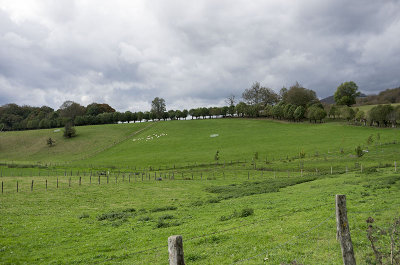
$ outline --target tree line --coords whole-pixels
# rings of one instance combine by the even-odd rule
[[[119,112],[107,104],[91,103],[85,107],[73,101],[65,101],[58,110],[45,106],[40,107],[22,106],[15,104],[7,104],[0,107],[0,130],[16,130],[39,129],[62,127],[66,125],[74,125],[79,126],[84,125],[111,124],[121,122],[139,122],[153,120],[169,120],[186,119],[190,115],[192,119],[222,117],[250,117],[255,118],[260,117],[297,122],[307,119],[311,122],[322,122],[327,116],[334,119],[345,119],[356,124],[383,126],[395,126],[400,118],[400,106],[396,107],[389,105],[379,105],[366,112],[350,106],[356,103],[356,99],[359,94],[357,85],[352,81],[339,84],[334,96],[336,104],[330,105],[323,105],[317,97],[315,91],[306,88],[297,82],[288,88],[284,87],[277,93],[270,88],[263,86],[257,81],[251,87],[244,90],[241,96],[241,101],[237,102],[235,95],[230,95],[226,100],[226,106],[218,107],[201,107],[188,110],[166,110],[165,99],[157,97],[151,102],[151,111]]]

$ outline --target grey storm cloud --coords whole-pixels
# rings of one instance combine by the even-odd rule
[[[54,1],[0,0],[0,104],[13,103],[38,106],[47,105],[57,109],[65,100],[72,100],[84,105],[94,102],[107,103],[119,110],[148,110],[152,99],[157,96],[165,99],[169,109],[217,105],[223,105],[226,97],[232,94],[238,96],[256,80],[278,92],[282,86],[289,86],[298,81],[306,87],[315,90],[319,97],[331,96],[340,83],[351,80],[356,82],[363,93],[372,93],[400,85],[400,2],[363,0],[358,1],[328,0],[281,1],[207,0],[198,1],[158,0],[81,1],[63,0]]]

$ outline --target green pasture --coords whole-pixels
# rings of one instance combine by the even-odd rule
[[[340,246],[336,240],[335,194],[346,194],[350,228],[358,264],[372,264],[373,254],[366,236],[367,218],[373,216],[377,225],[384,227],[400,215],[400,169],[393,167],[400,156],[400,135],[397,129],[350,126],[335,122],[319,124],[278,122],[262,119],[212,119],[77,127],[78,137],[64,140],[60,132],[45,130],[0,133],[0,179],[3,183],[0,198],[0,264],[168,264],[167,237],[177,234],[183,235],[186,264],[282,264],[296,260],[298,264],[342,264]],[[354,149],[359,145],[366,151],[362,157],[356,157]],[[56,139],[56,145],[50,148],[45,144],[48,137]],[[214,158],[218,150],[218,161]]]
[[[366,112],[367,112],[374,107],[378,105],[364,105],[360,106],[352,107],[354,108],[358,108],[358,109],[363,111]],[[400,105],[400,103],[391,103],[389,104],[395,107]],[[378,104],[381,105],[383,104]]]
[[[108,148],[125,139],[131,135],[149,125],[144,123],[138,123],[134,124],[123,124],[105,125],[83,126],[76,127],[79,136],[69,139],[63,138],[63,128],[51,129],[4,132],[0,132],[0,161],[22,163],[55,162],[62,163],[80,160]],[[47,145],[47,138],[55,139],[55,145],[50,148]]]
[[[386,225],[400,214],[400,175],[389,169],[361,173],[304,177],[275,177],[271,174],[248,179],[243,177],[224,179],[166,180],[160,181],[135,179],[119,178],[116,183],[112,177],[107,185],[104,175],[99,186],[96,177],[90,184],[87,176],[79,186],[78,177],[74,176],[69,187],[69,178],[60,178],[57,190],[55,177],[48,179],[48,187],[45,191],[45,177],[35,177],[34,191],[30,191],[31,179],[26,177],[3,177],[2,181],[6,182],[5,192],[1,197],[0,212],[0,259],[2,264],[86,264],[90,263],[111,264],[164,264],[168,263],[167,239],[169,235],[180,234],[184,237],[184,247],[187,264],[278,264],[295,260],[302,264],[341,264],[340,246],[336,240],[336,227],[334,215],[334,194],[347,194],[349,221],[357,260],[361,265],[373,256],[366,238],[366,219],[371,215],[379,225]],[[252,209],[253,213],[248,216],[242,215],[244,209]],[[19,193],[15,189],[15,181],[19,181]]]

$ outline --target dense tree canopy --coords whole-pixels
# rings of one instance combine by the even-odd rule
[[[159,119],[161,119],[163,116],[163,114],[166,110],[166,106],[165,101],[163,98],[155,97],[151,104],[151,112],[154,116],[154,118]]]
[[[290,89],[286,91],[281,90],[282,98],[283,101],[288,104],[293,104],[293,105],[306,107],[307,105],[311,105],[316,102],[318,102],[318,100],[315,91],[302,87],[299,83],[296,82],[296,84],[290,87]]]
[[[259,82],[255,82],[251,87],[247,89],[243,92],[242,97],[248,105],[256,105],[261,104],[264,106],[268,104],[274,104],[278,102],[278,96],[272,89],[265,87],[261,86]]]
[[[338,87],[334,95],[334,98],[337,105],[345,105],[350,106],[356,103],[356,98],[360,93],[356,90],[358,90],[358,87],[355,82],[351,81],[347,82],[345,82],[338,86]]]

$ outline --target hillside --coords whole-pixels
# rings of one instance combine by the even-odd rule
[[[358,98],[357,101],[357,105],[364,105],[383,104],[400,103],[400,87],[396,88],[390,89],[387,89],[381,92],[377,95],[368,95],[367,97],[363,98]]]
[[[350,126],[337,122],[319,124],[282,122],[264,119],[246,119],[234,118],[88,126],[77,127],[78,137],[69,141],[53,130],[42,130],[0,133],[0,173],[2,184],[2,194],[0,198],[0,264],[168,264],[167,238],[172,235],[183,235],[185,260],[187,264],[343,264],[340,247],[336,239],[335,194],[346,194],[349,223],[356,259],[359,264],[369,264],[375,258],[366,234],[368,216],[375,220],[374,225],[384,228],[399,215],[400,195],[400,178],[397,165],[400,154],[398,129]],[[49,135],[56,139],[56,147],[47,147],[45,141]],[[359,144],[364,151],[361,157],[356,156],[355,149]]]
[[[68,162],[74,160],[80,160],[88,156],[104,150],[149,125],[146,123],[138,123],[134,124],[95,125],[91,126],[76,126],[77,137],[69,139],[63,138],[63,129],[50,129],[4,132],[0,132],[0,161],[9,161],[34,163],[39,162]],[[50,148],[46,144],[49,137],[55,140],[55,146]]]
[[[267,120],[237,119],[209,119],[205,120],[169,121],[164,122],[86,126],[77,127],[78,137],[70,139],[63,139],[60,132],[56,133],[52,130],[40,130],[16,132],[2,132],[0,146],[1,150],[0,161],[55,163],[70,162],[77,166],[83,165],[111,166],[115,167],[129,165],[141,167],[157,166],[186,166],[186,164],[215,162],[215,153],[219,151],[219,161],[252,160],[256,152],[260,160],[288,158],[298,156],[302,150],[309,156],[317,154],[337,154],[343,149],[346,154],[352,154],[356,145],[364,145],[369,135],[379,133],[382,142],[397,139],[397,132],[393,130],[344,126],[339,123],[316,124],[280,122]],[[47,137],[53,137],[56,142],[56,146],[49,148],[46,144]],[[148,129],[136,135],[131,135],[135,132],[150,125]],[[346,156],[342,155],[342,159],[347,160]]]

